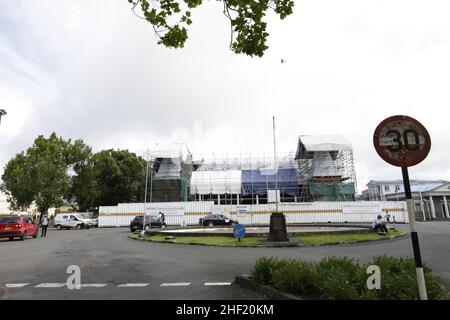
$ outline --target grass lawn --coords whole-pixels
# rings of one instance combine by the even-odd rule
[[[264,238],[257,237],[245,238],[241,239],[241,241],[233,237],[219,236],[205,236],[191,237],[193,236],[188,237],[178,236],[173,240],[165,240],[164,236],[158,235],[146,238],[146,240],[155,241],[165,241],[179,243],[188,243],[225,246],[256,246],[260,240],[264,240]]]
[[[192,236],[188,237],[178,236],[173,240],[166,240],[165,236],[159,235],[148,237],[144,240],[151,241],[160,241],[174,243],[187,244],[185,243],[224,246],[235,246],[240,247],[253,246],[257,246],[261,240],[266,240],[265,238],[259,237],[252,237],[244,238],[239,241],[236,238],[223,236],[198,236],[196,237]],[[396,230],[390,230],[388,236],[382,236],[375,233],[351,233],[327,235],[317,235],[303,236],[297,237],[306,245],[322,245],[340,243],[350,243],[358,241],[377,239],[385,238],[389,236],[397,236],[402,234],[403,232]],[[140,234],[132,234],[131,238],[139,238]]]
[[[307,245],[323,245],[333,243],[350,243],[358,241],[378,239],[385,238],[391,236],[397,236],[403,234],[403,232],[398,230],[390,230],[387,236],[379,235],[376,233],[353,233],[324,235],[320,235],[300,236],[299,239],[303,241]]]

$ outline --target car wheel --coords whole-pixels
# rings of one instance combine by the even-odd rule
[[[59,230],[61,230],[61,225],[56,225],[56,229]]]
[[[79,230],[83,227],[82,226],[81,224],[77,224],[76,229]]]
[[[24,241],[27,239],[27,233],[28,232],[24,231],[21,237],[21,240]]]
[[[14,237],[9,237],[9,241],[13,241],[14,239]]]
[[[207,225],[210,227],[213,227],[214,225],[215,224],[211,222]]]

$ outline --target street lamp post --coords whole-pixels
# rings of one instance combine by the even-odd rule
[[[149,156],[149,150],[147,150],[146,167],[145,183],[144,200],[143,220],[143,228],[142,233],[144,234],[146,226],[146,212],[147,196],[148,182]]]
[[[3,116],[7,115],[7,113],[5,109],[0,109],[0,123],[1,125],[1,120]]]
[[[289,241],[287,233],[286,223],[286,219],[283,212],[279,212],[279,208],[278,183],[278,171],[277,156],[276,145],[275,122],[275,117],[273,117],[273,132],[274,154],[275,178],[276,210],[271,214],[270,221],[269,241],[280,242],[284,242]]]

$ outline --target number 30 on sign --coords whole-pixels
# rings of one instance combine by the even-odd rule
[[[400,167],[408,167],[413,166],[423,161],[428,154],[431,148],[431,141],[429,133],[421,123],[410,117],[402,115],[390,117],[381,122],[376,129],[373,138],[373,142],[376,150],[381,158],[392,165]]]

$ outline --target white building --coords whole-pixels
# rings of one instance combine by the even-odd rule
[[[425,220],[445,220],[450,219],[450,182],[442,180],[410,180],[412,197],[415,204],[416,219]],[[388,180],[380,181],[372,180],[367,185],[368,189],[362,192],[362,196],[364,200],[373,201],[405,201],[405,196],[403,180]]]
[[[396,197],[404,193],[404,188],[402,180],[371,180],[367,185],[367,190],[362,191],[362,193],[364,200],[373,201],[382,200],[380,201],[393,200],[397,200]],[[442,185],[448,181],[441,180],[410,180],[411,188],[412,189],[420,187],[435,188]]]

